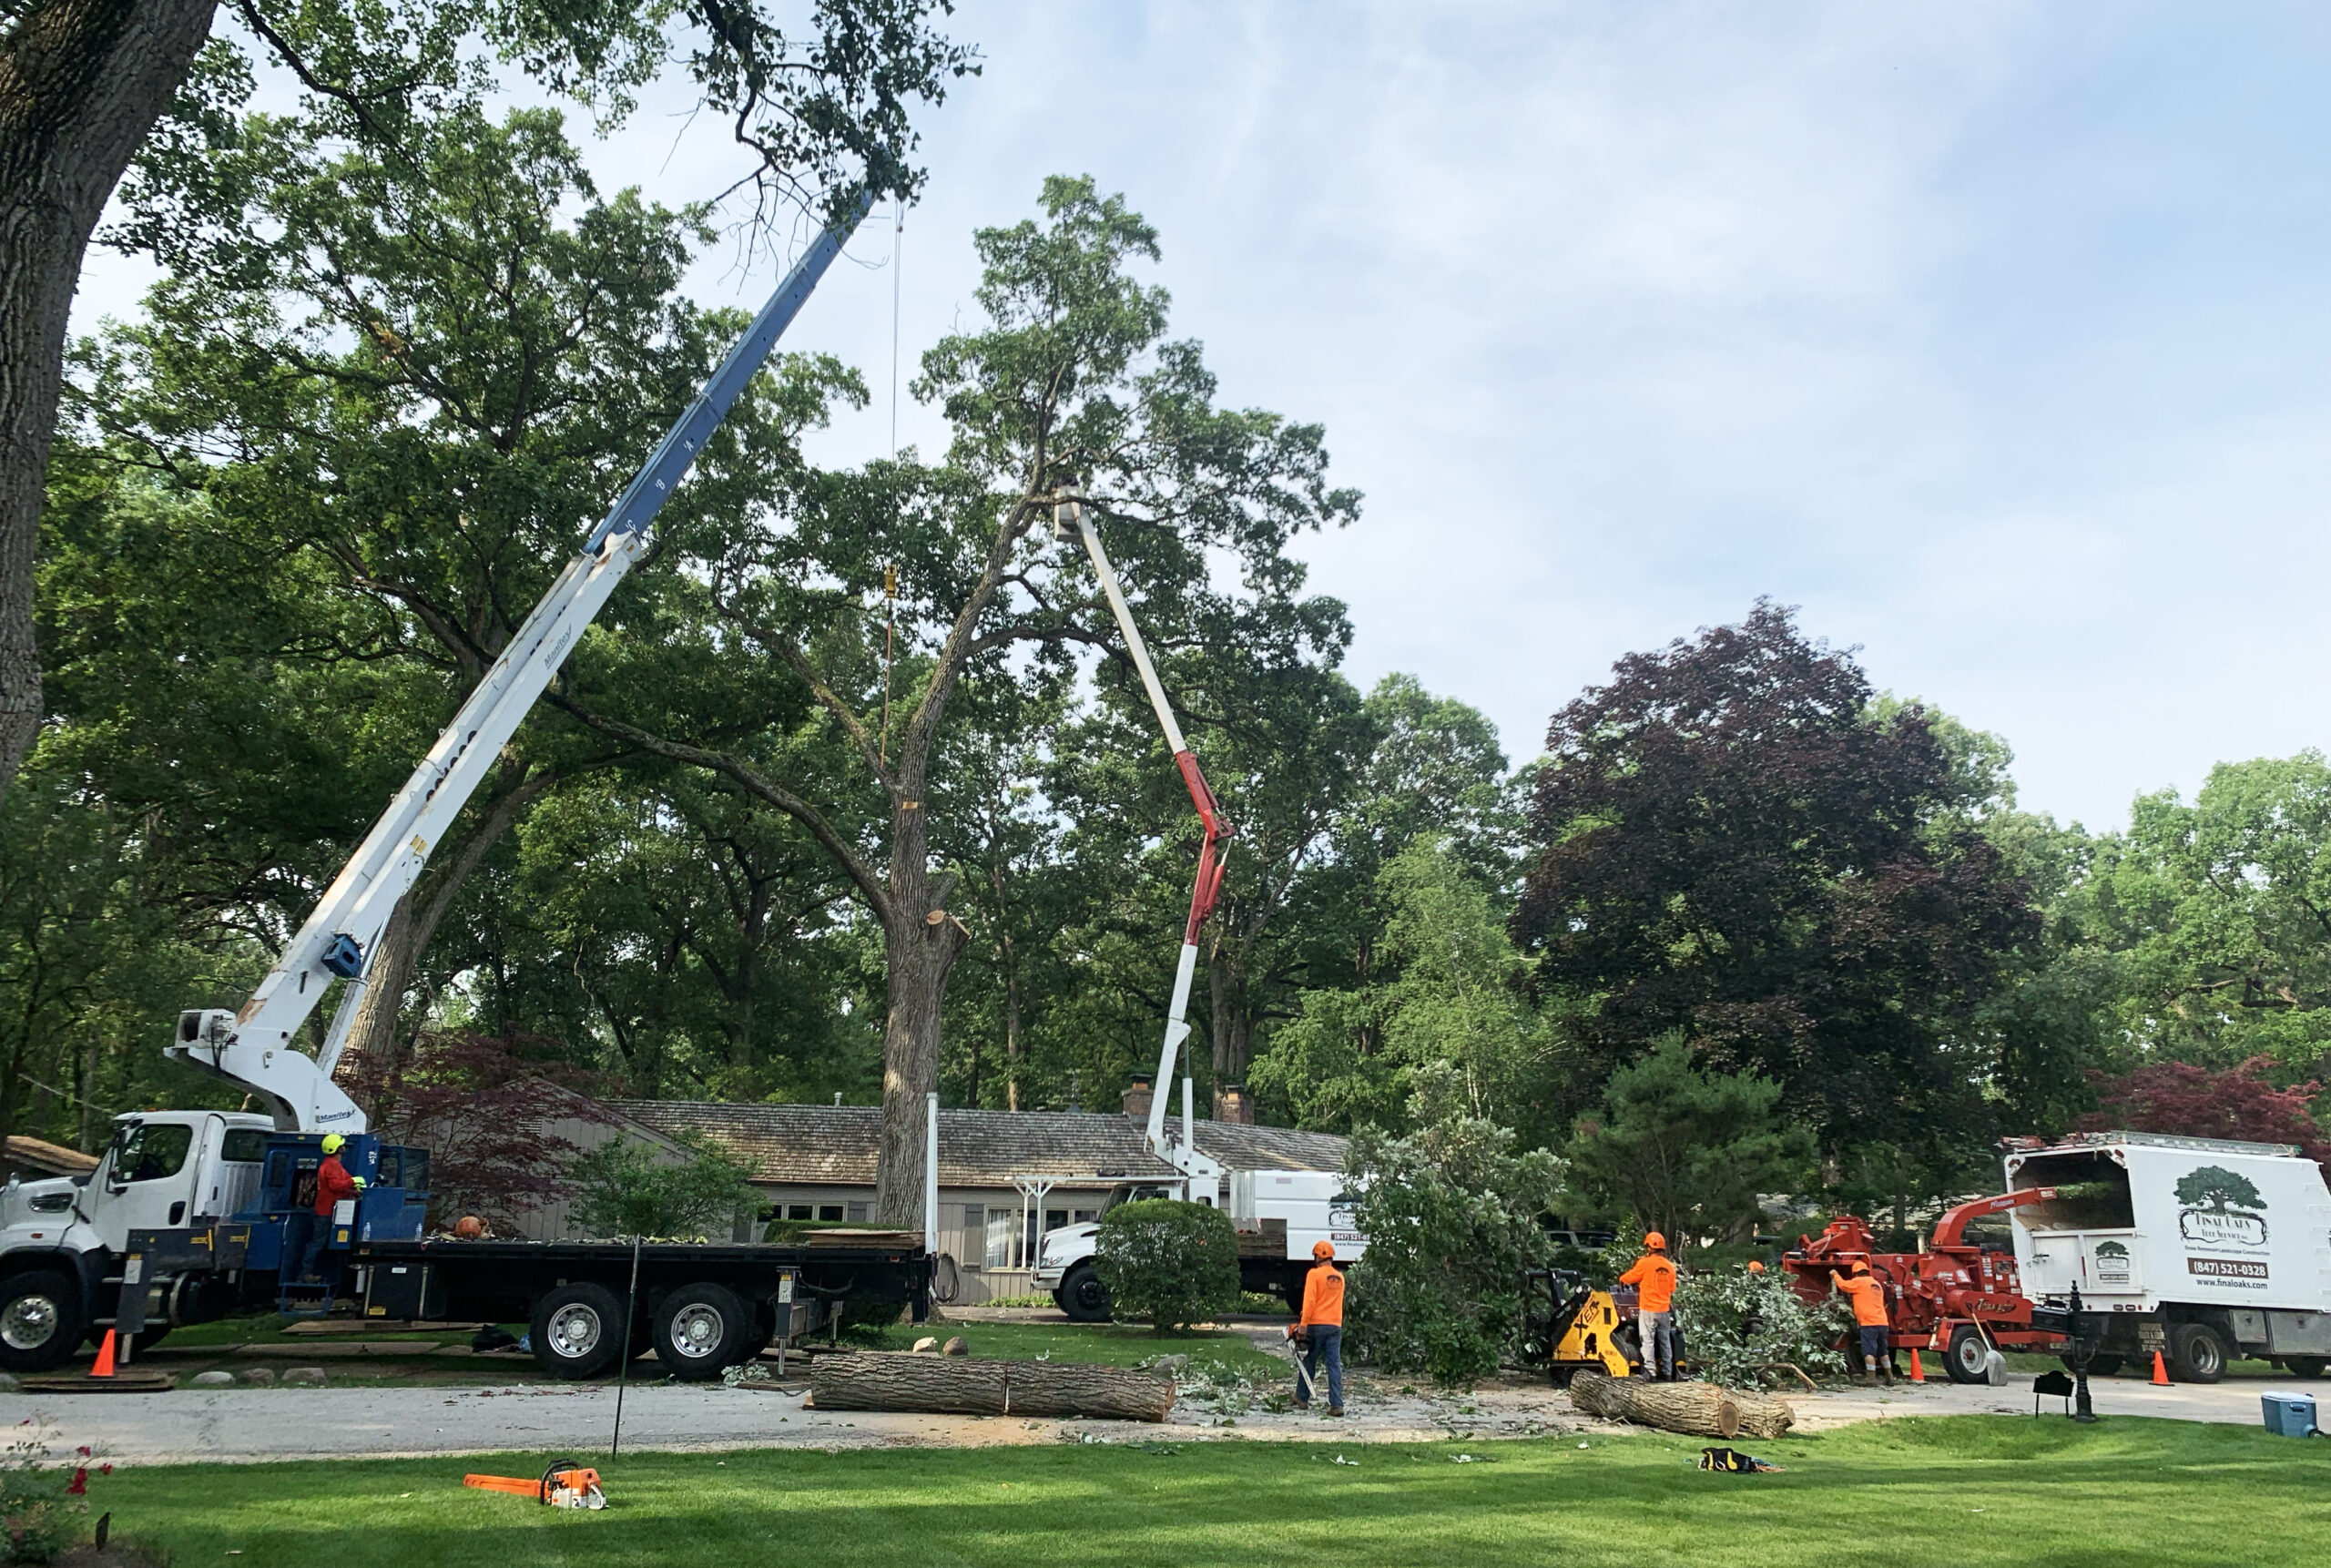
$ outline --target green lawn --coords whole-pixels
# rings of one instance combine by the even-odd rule
[[[2300,1563],[2331,1553],[2330,1447],[2242,1428],[2125,1419],[2096,1426],[1970,1417],[1871,1423],[1819,1437],[1750,1445],[1788,1470],[1755,1477],[1695,1471],[1696,1440],[1647,1437],[1435,1445],[1198,1444],[641,1455],[603,1466],[614,1506],[600,1514],[566,1513],[459,1486],[464,1470],[529,1475],[545,1457],[123,1470],[91,1481],[91,1507],[114,1512],[114,1528],[168,1547],[178,1567],[233,1562],[240,1568],[470,1564],[489,1550],[496,1567],[822,1563],[1160,1568],[1516,1563],[1569,1568],[1870,1563],[1939,1568],[2011,1563],[2066,1568]]]

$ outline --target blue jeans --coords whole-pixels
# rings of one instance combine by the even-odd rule
[[[1645,1373],[1656,1379],[1673,1380],[1675,1375],[1675,1335],[1673,1311],[1638,1311],[1638,1329]]]
[[[1328,1370],[1328,1404],[1336,1408],[1343,1405],[1342,1370],[1340,1353],[1341,1325],[1312,1325],[1306,1329],[1308,1346],[1304,1358],[1304,1369],[1311,1380],[1311,1387],[1316,1391],[1318,1372],[1323,1358]],[[1298,1383],[1298,1403],[1304,1403],[1302,1384]]]
[[[329,1217],[320,1217],[307,1210],[292,1214],[286,1222],[280,1278],[290,1282],[315,1274],[331,1283],[336,1283],[338,1259],[334,1257],[331,1276],[321,1275],[320,1266],[331,1233]]]

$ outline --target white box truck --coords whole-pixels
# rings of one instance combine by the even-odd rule
[[[1312,1247],[1320,1239],[1333,1243],[1339,1266],[1357,1260],[1366,1250],[1367,1237],[1356,1228],[1346,1177],[1332,1172],[1271,1170],[1228,1171],[1228,1211],[1237,1230],[1241,1282],[1246,1290],[1278,1296],[1298,1311],[1306,1276],[1313,1265]],[[1041,1240],[1034,1280],[1075,1321],[1106,1321],[1114,1307],[1091,1262],[1097,1248],[1098,1224],[1088,1222],[1045,1231]],[[1151,1183],[1121,1185],[1104,1207],[1143,1198],[1184,1196],[1181,1184]]]
[[[2053,1186],[2058,1197],[2010,1211],[2022,1290],[2041,1306],[2066,1307],[2076,1285],[2083,1309],[2107,1315],[2092,1371],[2165,1353],[2178,1380],[2214,1383],[2236,1354],[2271,1359],[2294,1377],[2316,1378],[2331,1362],[2331,1196],[2319,1166],[2294,1146],[2113,1131],[2010,1146],[2004,1158],[2007,1189]]]

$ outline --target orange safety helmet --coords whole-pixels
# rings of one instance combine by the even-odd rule
[[[1325,1239],[1316,1241],[1311,1250],[1316,1260],[1331,1260],[1335,1255],[1335,1250],[1331,1241]]]
[[[463,1239],[483,1239],[486,1231],[482,1220],[477,1216],[464,1216],[458,1219],[454,1227],[454,1235]]]
[[[1857,1275],[1867,1274],[1871,1272],[1870,1265],[1865,1260],[1858,1260],[1852,1264],[1850,1272]]]
[[[1765,1265],[1759,1260],[1751,1259],[1747,1265],[1747,1272],[1753,1275],[1760,1275],[1766,1272]]]
[[[1646,1234],[1644,1240],[1646,1248],[1652,1250],[1664,1250],[1665,1239],[1662,1232],[1651,1231]]]

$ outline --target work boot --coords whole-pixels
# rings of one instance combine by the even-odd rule
[[[1339,1404],[1328,1406],[1327,1416],[1333,1418],[1342,1418],[1345,1413],[1344,1407]]]

